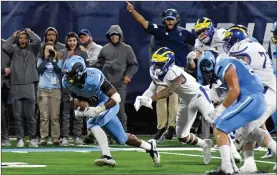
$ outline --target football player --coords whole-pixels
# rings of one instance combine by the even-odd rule
[[[175,92],[179,97],[179,105],[177,114],[176,119],[176,134],[178,138],[181,143],[195,145],[199,146],[203,148],[204,160],[204,164],[209,164],[211,157],[212,140],[208,139],[203,140],[189,132],[196,117],[197,111],[200,110],[205,119],[211,121],[208,115],[214,108],[205,90],[201,85],[196,82],[195,78],[194,78],[183,70],[174,64],[175,59],[175,55],[171,49],[164,47],[160,48],[152,55],[150,71],[150,75],[152,79],[152,81],[149,87],[142,96],[139,96],[136,98],[135,107],[137,111],[142,105],[152,109],[152,102],[164,98],[166,98]],[[157,85],[161,85],[166,86],[166,88],[155,94]]]
[[[125,133],[121,123],[116,115],[119,110],[119,104],[121,100],[120,96],[110,82],[108,82],[101,71],[95,68],[86,68],[85,62],[83,60],[80,56],[72,56],[71,58],[66,60],[63,67],[64,75],[62,82],[63,87],[68,89],[71,93],[71,96],[80,100],[88,102],[89,105],[83,110],[79,108],[75,111],[75,117],[88,117],[87,126],[94,135],[102,151],[102,157],[95,160],[95,165],[100,166],[106,165],[114,167],[116,163],[112,157],[109,149],[107,137],[103,129],[105,129],[113,138],[118,144],[126,144],[132,146],[143,148],[149,153],[155,164],[160,163],[160,157],[156,145],[156,141],[152,139],[147,142],[139,139],[134,134]]]
[[[259,127],[263,125],[266,121],[276,110],[276,98],[272,98],[276,96],[276,78],[273,69],[272,62],[265,50],[263,46],[259,42],[254,42],[250,39],[248,37],[245,29],[237,26],[230,27],[225,34],[224,40],[225,40],[224,48],[228,51],[229,55],[242,60],[249,65],[253,70],[257,76],[262,82],[264,87],[264,93],[266,104],[266,109],[264,113],[257,121],[253,122],[251,127]],[[258,171],[254,160],[253,153],[248,153],[253,151],[253,147],[252,150],[244,149],[244,154],[245,158],[244,165],[239,170],[244,173],[248,173]],[[252,143],[248,143],[250,146],[244,146],[249,148]],[[276,149],[271,151],[276,154]],[[263,128],[266,129],[265,125]]]
[[[222,104],[209,116],[215,119],[213,123],[215,127],[214,130],[214,134],[218,145],[221,157],[221,166],[218,170],[210,172],[209,174],[233,174],[238,170],[231,161],[230,150],[230,143],[227,134],[240,128],[244,132],[240,132],[239,137],[239,141],[244,140],[248,142],[254,142],[276,150],[276,142],[273,140],[268,132],[258,127],[250,127],[254,121],[260,118],[265,111],[266,105],[263,94],[264,88],[262,83],[258,77],[251,68],[244,61],[229,57],[223,58],[217,61],[218,54],[213,51],[207,51],[200,57],[198,69],[204,74],[207,74],[211,77],[215,76],[221,80],[228,88],[228,92]]]

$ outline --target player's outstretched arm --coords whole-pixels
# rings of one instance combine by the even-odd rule
[[[170,86],[157,93],[151,97],[152,101],[156,101],[160,99],[166,98],[173,94],[176,90],[178,88],[183,84],[186,82],[186,78],[182,75],[179,76],[173,80],[173,81],[170,85]]]
[[[143,29],[147,29],[149,24],[149,22],[147,20],[146,21],[144,17],[135,10],[133,5],[127,1],[126,0],[127,5],[127,9],[131,14],[132,12],[132,14],[137,21],[145,28]]]
[[[227,84],[229,88],[229,90],[222,104],[225,108],[226,108],[233,104],[237,99],[240,93],[240,87],[238,77],[234,66],[232,65],[230,65],[228,69],[226,71],[224,76],[224,80]]]

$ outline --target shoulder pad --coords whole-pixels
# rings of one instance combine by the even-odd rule
[[[89,85],[97,86],[100,87],[104,81],[104,77],[103,73],[99,70],[95,68],[91,68],[87,69],[87,78],[86,80]]]

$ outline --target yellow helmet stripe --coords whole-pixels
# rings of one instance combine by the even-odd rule
[[[169,59],[166,57],[165,56],[165,55],[170,53],[175,54],[171,51],[167,51],[165,52],[161,55],[160,55],[156,53],[161,49],[157,50],[158,51],[154,53],[152,57],[152,60],[156,62],[165,62]]]
[[[242,31],[244,34],[248,34],[245,32],[246,31],[238,27],[232,27],[228,29],[229,31],[233,29]]]

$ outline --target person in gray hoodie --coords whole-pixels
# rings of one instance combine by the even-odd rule
[[[10,94],[12,98],[12,108],[14,117],[15,119],[16,127],[17,147],[23,147],[24,145],[23,139],[24,135],[24,117],[26,117],[28,127],[28,131],[30,138],[30,147],[38,147],[36,136],[36,128],[35,105],[36,100],[35,97],[35,83],[38,82],[38,75],[36,65],[36,56],[40,50],[40,46],[41,38],[27,27],[24,31],[15,31],[11,37],[3,44],[2,48],[7,54],[12,55],[10,65],[10,81],[11,85]],[[16,41],[16,44],[12,44]]]
[[[110,42],[104,46],[101,50],[98,56],[98,60],[96,66],[98,68],[103,72],[107,80],[111,82],[121,96],[120,108],[118,116],[123,126],[125,131],[127,132],[127,116],[125,112],[125,102],[128,84],[130,83],[134,75],[138,69],[138,63],[132,47],[123,42],[123,33],[119,25],[112,25],[109,29],[106,36]]]
[[[48,27],[45,31],[44,40],[41,44],[41,50],[43,45],[44,46],[45,43],[49,41],[53,42],[55,45],[55,49],[56,47],[57,51],[59,51],[63,49],[65,49],[65,44],[63,44],[59,42],[58,41],[58,30],[57,32],[56,28],[52,27]],[[41,53],[40,51],[39,55]]]

